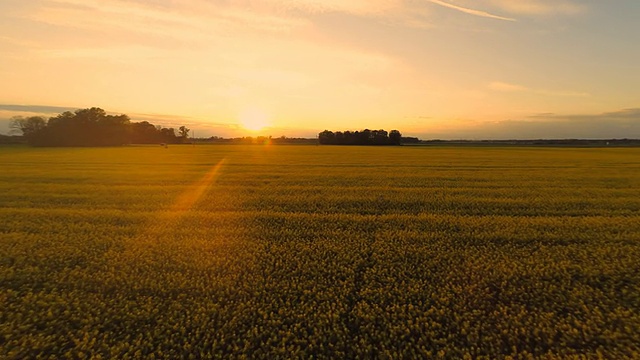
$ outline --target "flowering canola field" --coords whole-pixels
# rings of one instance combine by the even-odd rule
[[[394,147],[242,146],[193,146],[57,149],[0,147],[0,358],[310,358],[640,358],[640,149]]]

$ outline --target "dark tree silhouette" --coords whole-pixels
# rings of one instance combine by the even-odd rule
[[[164,128],[146,122],[132,123],[127,115],[109,115],[102,109],[94,107],[85,109],[80,109],[73,112],[68,111],[51,118],[47,121],[41,117],[31,117],[27,118],[17,117],[12,118],[10,126],[15,132],[21,132],[29,144],[37,146],[116,146],[133,143],[147,144],[156,143],[183,143],[190,130],[182,125],[180,129],[181,138],[177,136],[174,128]]]
[[[16,116],[11,118],[9,125],[13,132],[21,132],[23,137],[29,142],[32,142],[34,137],[43,129],[47,126],[47,121],[43,118],[38,116],[34,116],[25,118],[21,116]]]
[[[179,135],[181,138],[186,140],[188,137],[188,135],[191,130],[189,129],[185,126],[180,126],[178,130],[179,134]]]
[[[338,132],[334,132],[327,130],[325,130],[318,135],[319,143],[325,145],[399,145],[402,137],[400,132],[397,130],[393,130],[389,133],[383,129],[375,130],[364,129],[366,130],[351,132],[352,131]]]
[[[135,123],[131,123],[130,142],[136,144],[156,144],[162,142],[160,136],[159,131],[156,126],[146,121]]]
[[[54,146],[113,146],[122,145],[128,143],[129,137],[129,128],[130,120],[127,115],[107,115],[103,109],[93,108],[76,110],[74,113],[67,111],[49,119],[47,126],[42,129],[36,137],[35,145]]]
[[[178,143],[179,141],[174,128],[161,128],[160,131],[160,137],[163,143]]]
[[[392,130],[389,134],[389,140],[392,145],[400,145],[401,143],[402,137],[401,133],[397,130]]]
[[[320,145],[321,144],[336,144],[336,135],[332,132],[328,130],[324,130],[326,131],[321,132],[318,137]]]

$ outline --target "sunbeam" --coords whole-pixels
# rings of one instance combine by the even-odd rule
[[[175,229],[177,224],[187,212],[191,210],[194,206],[214,183],[227,159],[223,158],[203,176],[188,187],[174,202],[167,210],[163,211],[152,220],[146,230],[141,233],[139,238],[145,238],[150,241],[154,241],[163,235]]]

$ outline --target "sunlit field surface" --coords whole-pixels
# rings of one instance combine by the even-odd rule
[[[73,357],[120,358],[372,358],[473,358],[640,357],[640,149],[489,148],[261,146],[202,146],[190,146],[63,149],[0,147],[0,359]]]

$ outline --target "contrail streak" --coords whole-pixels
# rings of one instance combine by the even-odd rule
[[[438,5],[456,10],[469,14],[477,16],[495,19],[507,21],[518,21],[512,18],[508,18],[492,14],[484,11],[467,8],[452,4],[439,0],[427,0],[433,3]]]

